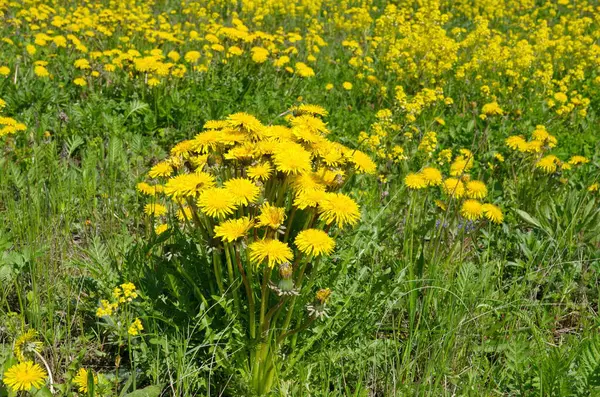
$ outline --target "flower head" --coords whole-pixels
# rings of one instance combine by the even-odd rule
[[[25,361],[12,366],[3,374],[3,381],[13,392],[22,391],[28,391],[32,388],[39,389],[42,387],[47,376],[46,372],[42,369],[40,365],[31,361]]]
[[[428,186],[437,186],[441,184],[442,182],[442,175],[440,171],[436,168],[430,167],[426,167],[421,170],[420,175],[426,182]]]
[[[37,340],[37,332],[33,329],[29,329],[28,331],[16,339],[14,346],[14,353],[17,358],[21,361],[25,361],[25,353],[32,352],[39,352],[42,346],[42,342]]]
[[[466,193],[467,197],[475,199],[481,199],[486,196],[488,191],[486,185],[481,181],[477,180],[473,180],[466,183]]]
[[[225,181],[224,186],[229,192],[233,197],[237,205],[247,205],[251,203],[255,202],[258,197],[260,190],[258,186],[255,183],[248,179],[242,178],[233,178]]]
[[[357,223],[360,217],[360,212],[358,204],[350,197],[342,193],[326,193],[325,195],[319,204],[319,211],[321,219],[327,224],[335,222],[338,227],[344,227],[346,224],[353,225]]]
[[[205,188],[215,186],[215,179],[210,174],[203,172],[194,172],[189,174],[180,174],[169,179],[165,185],[164,190],[166,195],[177,198],[180,197],[185,197],[194,196]]]
[[[197,203],[203,213],[207,214],[209,216],[217,218],[232,214],[237,207],[237,200],[228,189],[214,187],[203,190],[200,195]]]
[[[258,218],[258,226],[265,227],[269,227],[273,229],[278,229],[282,225],[285,220],[285,208],[279,207],[274,206],[267,202],[261,206],[261,212]]]
[[[425,188],[428,184],[427,180],[425,179],[421,173],[409,173],[404,179],[404,183],[409,189],[416,190]]]
[[[247,167],[247,174],[251,179],[264,181],[268,180],[272,173],[273,169],[270,163],[264,162],[265,163],[260,163],[253,166]]]
[[[324,231],[317,229],[307,229],[298,233],[295,240],[295,244],[300,251],[308,255],[318,256],[323,254],[328,255],[332,252],[335,246],[335,241]]]
[[[543,157],[535,164],[536,168],[537,168],[548,174],[554,173],[557,169],[559,161],[558,157],[557,157],[553,155],[548,155],[544,157]]]
[[[265,240],[259,240],[249,245],[248,249],[249,249],[251,260],[257,264],[261,264],[266,260],[269,267],[273,268],[276,264],[280,264],[286,262],[290,262],[293,258],[293,254],[291,249],[287,244],[276,240],[269,239]]]
[[[75,377],[73,379],[73,383],[77,386],[80,393],[87,393],[88,391],[88,382],[89,372],[88,370],[84,368],[80,368],[77,373]],[[94,384],[98,384],[98,376],[95,374],[93,374],[94,380]]]
[[[461,207],[460,214],[465,218],[469,220],[476,220],[482,217],[483,213],[483,207],[481,203],[476,200],[470,199],[464,201]]]
[[[249,229],[254,225],[254,221],[247,217],[243,217],[238,219],[232,219],[225,221],[218,225],[214,227],[215,237],[220,237],[224,241],[228,242],[232,242],[240,238],[245,236]]]
[[[443,182],[442,186],[442,190],[448,195],[455,198],[462,198],[465,193],[465,188],[464,184],[460,179],[454,178],[448,178]]]
[[[136,318],[133,323],[132,323],[128,329],[128,334],[132,336],[136,336],[144,329],[141,320],[138,318]]]
[[[484,216],[488,219],[494,223],[499,224],[503,222],[504,217],[502,212],[500,208],[492,204],[483,204],[482,208]]]

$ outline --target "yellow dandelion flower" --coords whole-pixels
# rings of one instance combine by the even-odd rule
[[[299,232],[294,241],[299,250],[304,253],[311,256],[330,255],[335,246],[335,241],[324,231],[316,229],[307,229]]]
[[[13,392],[22,391],[28,391],[32,388],[39,389],[44,385],[47,375],[40,365],[31,361],[25,361],[12,366],[3,374],[3,381]]]
[[[345,90],[352,90],[353,86],[353,84],[347,81],[343,83],[342,86]]]
[[[169,229],[169,228],[168,224],[159,224],[154,227],[154,230],[157,235],[159,235],[163,233]]]
[[[257,180],[264,181],[268,180],[273,170],[271,163],[265,162],[251,166],[247,168],[247,175],[252,179]]]
[[[469,220],[476,220],[482,217],[483,213],[483,205],[479,201],[471,199],[463,201],[460,212],[463,217]]]
[[[537,168],[548,174],[550,174],[556,172],[558,166],[559,160],[556,156],[552,155],[548,155],[548,156],[543,157],[535,164],[536,168]]]
[[[177,175],[168,180],[164,187],[164,191],[166,195],[177,198],[180,197],[185,197],[194,196],[206,188],[215,186],[215,182],[214,177],[204,172],[196,172],[194,173]]]
[[[594,183],[588,187],[588,191],[591,192],[595,192],[599,191],[600,187],[600,184],[598,183]]]
[[[17,338],[14,344],[13,350],[16,357],[21,361],[26,361],[25,353],[32,352],[39,352],[42,347],[42,342],[36,340],[37,336],[37,332],[33,329],[29,329],[27,332]]]
[[[193,215],[192,214],[192,210],[188,207],[186,206],[181,209],[179,209],[177,213],[177,217],[179,221],[184,222],[191,220]]]
[[[426,167],[422,169],[420,173],[421,177],[425,180],[428,186],[439,186],[442,182],[443,178],[442,177],[442,173],[437,168],[431,167]]]
[[[273,161],[277,170],[287,174],[297,174],[310,171],[311,169],[311,154],[300,145],[292,142],[283,142],[277,146],[273,155]]]
[[[484,216],[488,219],[494,223],[499,224],[503,222],[504,217],[502,212],[500,208],[492,204],[483,204],[482,208]]]
[[[293,188],[298,191],[309,190],[313,190],[318,189],[323,190],[326,188],[323,184],[324,181],[316,174],[311,172],[308,172],[297,175],[291,179],[291,183]]]
[[[202,212],[208,215],[208,216],[220,218],[232,214],[237,207],[236,200],[227,189],[212,187],[202,190],[198,199],[198,205]]]
[[[243,217],[238,219],[232,219],[222,222],[214,228],[215,237],[219,237],[224,241],[228,242],[232,242],[242,237],[246,236],[247,232],[253,227],[254,223],[255,222],[248,217]]]
[[[162,185],[148,185],[150,184],[143,182],[141,182],[136,185],[136,188],[140,193],[151,196],[155,196],[158,193],[162,192],[164,188]]]
[[[466,158],[459,156],[454,160],[450,166],[450,176],[458,176],[462,175],[467,172],[472,168],[473,164],[472,157]]]
[[[455,198],[461,198],[465,193],[465,188],[464,184],[460,179],[454,178],[448,178],[443,182],[442,186],[442,190],[448,195]]]
[[[264,203],[261,207],[261,212],[258,218],[258,225],[262,227],[269,227],[273,229],[278,229],[282,225],[285,220],[286,216],[285,212],[285,208],[273,206],[269,203]]]
[[[306,104],[302,104],[293,109],[293,110],[299,114],[306,114],[323,116],[324,117],[328,115],[328,114],[327,110],[322,107],[317,105]]]
[[[273,268],[276,265],[286,262],[292,261],[293,257],[293,253],[288,244],[275,240],[268,239],[266,240],[261,240],[251,243],[248,248],[250,255],[250,259],[258,265],[262,263],[266,260],[269,267]]]
[[[165,161],[162,161],[153,166],[148,173],[149,178],[153,178],[169,176],[173,173],[173,169],[171,164]]]
[[[319,202],[319,209],[320,217],[327,225],[335,222],[338,227],[343,228],[346,224],[355,225],[358,221],[360,217],[360,210],[358,204],[350,197],[342,193],[326,193],[324,198]]]
[[[576,165],[589,163],[590,160],[587,158],[583,156],[579,155],[574,155],[576,156],[572,156],[569,160],[568,163],[572,165]]]
[[[74,84],[78,86],[83,87],[87,85],[87,83],[85,79],[80,77],[79,78],[75,78],[73,81]]]
[[[509,136],[505,141],[506,146],[513,150],[516,150],[521,152],[525,152],[527,149],[527,143],[525,139],[521,136]]]
[[[357,150],[353,151],[352,156],[350,160],[355,166],[356,171],[360,173],[366,173],[371,174],[375,173],[377,167],[375,163],[371,159],[370,157],[361,151]]]
[[[88,380],[89,374],[88,370],[84,368],[80,368],[77,373],[75,377],[73,378],[73,382],[77,387],[79,392],[82,393],[87,393],[88,391]],[[93,375],[94,379],[94,384],[98,384],[98,376],[95,374]]]
[[[477,199],[482,199],[487,195],[488,191],[486,185],[481,181],[473,180],[466,183],[466,196],[470,198]]]
[[[257,135],[261,132],[264,127],[260,121],[255,117],[247,113],[240,112],[231,115],[227,117],[227,122],[229,127],[241,130],[243,132],[248,133],[253,135]]]
[[[224,185],[225,189],[227,189],[234,199],[237,205],[247,205],[255,202],[258,197],[260,190],[258,186],[255,183],[248,179],[242,178],[233,178],[225,181]]]
[[[427,180],[425,179],[421,173],[409,173],[404,179],[404,183],[409,189],[416,190],[425,188],[428,184]]]
[[[295,197],[293,204],[295,206],[299,209],[303,210],[307,208],[313,208],[317,207],[320,202],[326,197],[326,192],[322,189],[306,189],[298,192]]]
[[[503,115],[504,112],[497,102],[486,103],[482,108],[482,113],[487,116],[502,115]]]
[[[147,215],[154,216],[161,216],[166,214],[167,212],[167,208],[163,205],[156,203],[149,203],[144,207],[144,211]]]

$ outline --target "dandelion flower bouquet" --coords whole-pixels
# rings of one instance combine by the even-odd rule
[[[373,173],[376,166],[366,154],[327,139],[329,131],[322,117],[328,113],[316,105],[300,105],[287,112],[287,125],[263,125],[257,118],[245,113],[232,114],[224,120],[206,122],[203,131],[191,139],[180,142],[172,148],[170,157],[154,166],[148,173],[149,181],[138,184],[138,191],[151,197],[145,211],[152,219],[154,233],[170,233],[176,230],[200,240],[198,244],[212,263],[211,280],[198,280],[203,283],[211,283],[218,296],[231,298],[235,311],[247,332],[246,337],[249,383],[259,395],[268,392],[279,368],[278,353],[288,337],[308,328],[315,321],[328,315],[326,305],[332,291],[319,284],[316,274],[332,266],[325,258],[334,252],[336,245],[334,236],[356,224],[360,218],[359,206],[352,197],[339,191],[354,173]]]

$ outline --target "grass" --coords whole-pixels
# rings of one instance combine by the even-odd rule
[[[0,138],[0,396],[27,395],[6,388],[4,372],[17,362],[13,345],[29,329],[35,329],[58,395],[136,396],[251,395],[247,350],[258,351],[261,346],[245,337],[245,305],[240,311],[231,291],[219,294],[208,244],[183,228],[156,235],[153,220],[142,212],[148,200],[135,189],[153,165],[166,158],[176,142],[194,137],[208,120],[219,120],[239,111],[253,114],[265,124],[284,124],[290,107],[307,102],[328,109],[329,139],[366,152],[378,163],[376,175],[354,175],[343,188],[361,205],[361,222],[343,232],[331,228],[338,247],[310,279],[311,289],[332,288],[327,316],[288,338],[274,356],[279,362],[270,394],[282,396],[524,395],[581,396],[599,393],[600,341],[598,334],[600,215],[598,192],[591,188],[598,180],[597,102],[598,86],[597,66],[598,24],[592,1],[570,6],[547,1],[537,7],[501,2],[486,9],[447,1],[397,5],[410,19],[385,2],[366,2],[351,10],[344,2],[324,1],[316,10],[292,11],[279,1],[262,1],[263,10],[222,2],[177,5],[166,2],[147,4],[121,1],[101,7],[129,17],[148,13],[155,33],[161,17],[170,19],[162,29],[184,38],[180,43],[148,40],[154,36],[119,24],[113,15],[79,30],[48,26],[37,7],[32,20],[20,5],[3,5],[4,38],[0,66],[7,65],[10,73],[0,79],[0,96],[6,103],[1,115],[25,124],[27,129]],[[484,181],[489,193],[483,201],[500,206],[505,220],[499,225],[487,220],[468,221],[461,212],[463,200],[437,187],[409,189],[405,175],[435,165],[446,175],[461,148],[473,152],[473,166],[455,176]],[[115,49],[141,52],[161,48],[163,55],[175,49],[188,69],[182,78],[141,71],[125,59],[113,74],[104,70],[118,55],[93,58],[89,52]],[[141,295],[107,320],[95,316],[100,303],[124,282],[133,282]],[[546,142],[540,152],[524,153],[506,147],[505,138],[520,134],[529,140],[539,124],[559,141],[553,149]],[[209,25],[233,26],[233,10],[251,31],[271,32],[275,38],[240,44]],[[89,49],[83,52],[71,38],[67,47],[36,42],[36,34],[52,30],[49,36],[76,34]],[[242,46],[245,55],[233,58],[207,46],[206,34],[218,34],[219,43]],[[535,165],[548,153],[560,157],[556,170],[547,174]],[[250,58],[254,44],[271,48],[270,60],[259,64]],[[74,379],[82,367],[102,379],[88,378],[85,393]],[[419,146],[428,130],[437,133],[436,149],[424,150]],[[144,322],[140,337],[132,337],[126,329],[137,316]],[[315,77],[300,77],[295,62],[305,62],[315,69]],[[76,2],[65,2],[61,11],[57,2],[51,14],[73,15]],[[575,154],[591,160],[570,170],[562,167]],[[290,47],[291,71],[273,64]],[[51,77],[35,75],[35,61],[47,61]],[[186,52],[197,49],[203,54],[198,62],[183,61]],[[483,105],[498,102],[502,114],[484,114]],[[91,70],[78,69],[72,65],[78,58],[90,59]],[[453,149],[452,159],[440,165],[440,150]],[[545,23],[551,27],[553,44],[541,39]],[[304,39],[296,44],[286,35],[296,30]],[[87,79],[85,88],[72,83],[80,75]],[[159,76],[160,85],[149,87],[148,78]],[[191,30],[201,31],[201,41],[191,40]],[[51,396],[49,383],[36,394]],[[102,35],[102,25],[114,30],[113,36]],[[534,51],[530,53],[518,41],[526,40]],[[402,145],[404,160],[392,149]],[[561,103],[559,92],[567,93],[569,101]],[[25,47],[34,43],[37,50],[33,55]],[[488,31],[476,14],[490,22]],[[343,82],[353,82],[352,90],[342,88]],[[377,113],[389,108],[389,118]]]

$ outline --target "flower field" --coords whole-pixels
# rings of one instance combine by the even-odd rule
[[[586,396],[600,394],[600,119],[600,4],[590,0],[356,0],[0,1],[0,397],[27,396]]]

